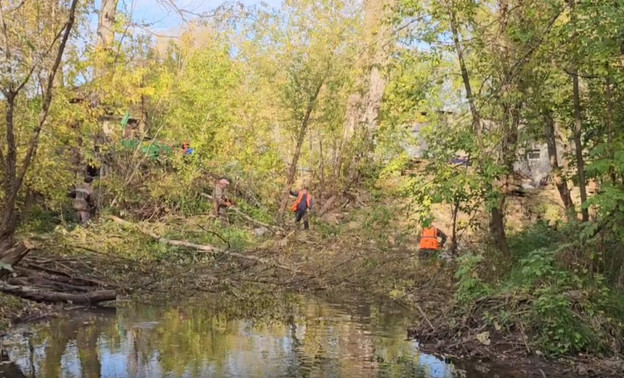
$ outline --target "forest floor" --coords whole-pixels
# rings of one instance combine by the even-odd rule
[[[320,216],[312,215],[312,231],[295,230],[294,225],[262,227],[231,213],[229,222],[216,221],[209,216],[177,217],[171,216],[157,221],[133,223],[105,214],[89,228],[62,229],[38,238],[38,245],[22,263],[23,268],[91,284],[124,296],[158,297],[163,295],[184,297],[205,293],[230,293],[240,299],[263,291],[276,290],[303,292],[358,292],[364,295],[391,298],[419,315],[421,321],[408,331],[410,336],[422,342],[425,351],[450,358],[500,362],[519,367],[530,376],[559,376],[580,375],[607,377],[623,376],[624,364],[620,359],[581,355],[554,360],[545,358],[544,354],[529,344],[526,333],[520,329],[502,332],[481,320],[488,310],[505,302],[522,302],[521,298],[476,303],[472,312],[461,311],[455,296],[457,263],[453,261],[418,259],[416,233],[401,201],[391,200],[376,203],[362,195],[359,203],[346,203],[337,210]],[[535,222],[535,207],[539,206],[542,219],[555,223],[562,215],[551,190],[509,201],[510,227]],[[53,315],[62,311],[62,305],[46,305],[2,295],[0,299],[0,332],[15,322]],[[450,227],[450,209],[441,206],[434,209],[437,225],[447,231]],[[480,242],[473,233],[464,235],[460,251],[473,249]],[[77,304],[69,303],[64,308],[75,308]]]

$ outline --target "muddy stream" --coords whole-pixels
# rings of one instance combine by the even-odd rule
[[[298,297],[296,311],[279,317],[260,312],[249,319],[228,315],[198,301],[184,305],[143,305],[135,303],[123,303],[116,309],[72,312],[66,316],[36,323],[24,324],[12,329],[1,341],[12,363],[0,364],[0,377],[441,377],[496,377],[521,376],[478,363],[454,364],[438,357],[419,352],[418,342],[406,340],[406,327],[415,320],[402,308],[384,302],[336,301],[312,297]]]

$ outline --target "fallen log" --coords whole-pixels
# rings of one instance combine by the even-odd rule
[[[153,238],[161,243],[180,247],[184,247],[194,249],[200,252],[209,253],[219,253],[252,261],[290,271],[296,273],[301,273],[300,271],[278,263],[271,262],[253,255],[246,255],[221,249],[217,247],[209,245],[204,245],[178,240],[173,240],[161,237],[149,231],[143,229],[135,224],[114,216],[110,216],[109,218],[118,223],[126,226],[133,227],[140,231],[140,232]]]
[[[36,287],[11,285],[0,281],[0,291],[4,293],[39,302],[48,302],[52,303],[63,302],[70,302],[74,304],[85,305],[90,306],[102,302],[116,300],[117,296],[116,292],[112,290],[99,290],[75,294],[37,289]]]

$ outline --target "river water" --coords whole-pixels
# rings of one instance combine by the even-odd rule
[[[434,356],[419,352],[418,342],[406,340],[406,328],[413,319],[403,310],[387,303],[337,302],[319,298],[298,297],[296,305],[277,314],[261,309],[246,318],[199,301],[182,305],[145,305],[126,303],[116,309],[72,313],[68,316],[20,326],[5,336],[2,342],[13,364],[0,365],[0,377],[441,377],[472,377],[477,375],[462,370]]]

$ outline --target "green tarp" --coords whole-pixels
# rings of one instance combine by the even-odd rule
[[[130,118],[130,113],[128,112],[127,111],[123,118],[121,122],[122,129],[125,129]]]
[[[157,159],[165,155],[169,155],[173,153],[173,150],[168,146],[163,144],[156,141],[152,143],[151,141],[146,141],[148,142],[144,142],[140,148],[141,152],[145,154],[150,159]],[[134,139],[125,139],[120,142],[123,148],[135,150],[141,141]]]

